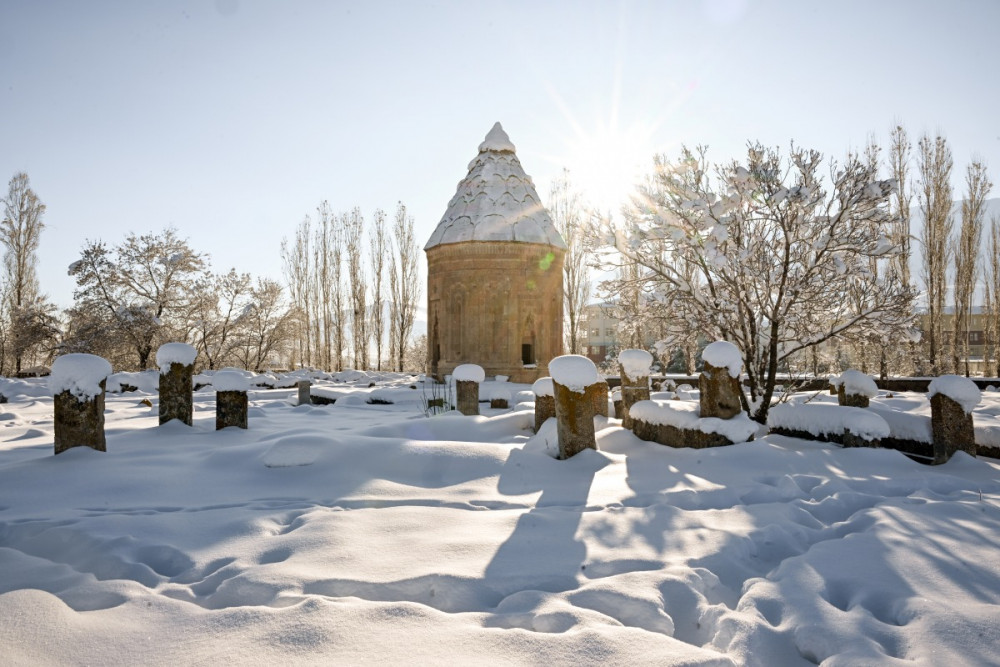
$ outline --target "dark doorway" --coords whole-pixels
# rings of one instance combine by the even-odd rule
[[[523,343],[522,346],[522,365],[530,365],[535,363],[534,358],[533,349],[533,345],[529,343]]]

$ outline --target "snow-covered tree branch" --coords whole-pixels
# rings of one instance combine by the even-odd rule
[[[657,319],[669,345],[695,333],[735,343],[743,353],[749,396],[744,396],[745,406],[757,420],[764,420],[772,399],[779,365],[791,356],[849,332],[889,335],[909,327],[911,291],[894,272],[874,270],[900,251],[890,239],[893,221],[888,208],[896,183],[878,178],[877,160],[852,154],[841,164],[831,162],[829,175],[821,173],[822,155],[793,146],[788,156],[757,144],[749,146],[746,162],[710,167],[703,149],[683,149],[679,160],[672,162],[661,156],[654,159],[656,168],[635,207],[619,225],[606,220],[591,234],[604,247],[603,262],[605,269],[633,261],[642,267],[635,279],[615,282],[618,291],[641,289],[648,316]]]

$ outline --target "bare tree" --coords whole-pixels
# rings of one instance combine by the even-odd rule
[[[192,326],[192,338],[208,369],[217,369],[227,364],[232,356],[241,319],[246,314],[253,284],[249,273],[238,274],[234,268],[224,275],[205,274],[194,284],[193,310],[189,316]]]
[[[150,356],[159,339],[171,337],[183,329],[197,278],[206,266],[205,256],[192,250],[186,240],[178,238],[174,229],[168,229],[160,234],[128,235],[123,243],[111,249],[102,242],[87,241],[81,253],[81,258],[70,266],[69,274],[75,278],[78,287],[74,294],[77,308],[91,308],[116,324],[117,330],[127,337],[135,353],[139,370],[147,368]]]
[[[635,280],[646,293],[669,338],[700,332],[704,337],[733,341],[743,354],[749,394],[743,396],[744,407],[756,420],[765,421],[773,397],[778,369],[791,357],[850,331],[870,332],[908,322],[912,315],[906,309],[911,292],[891,274],[876,276],[870,270],[872,258],[889,259],[897,250],[886,238],[892,222],[887,205],[895,187],[893,181],[881,180],[868,161],[851,154],[842,164],[832,163],[827,187],[819,172],[821,154],[794,147],[786,160],[775,150],[756,144],[749,146],[747,160],[711,169],[702,148],[695,152],[685,148],[677,162],[658,157],[653,181],[645,188],[639,219],[630,226],[604,226],[593,231],[595,237],[618,252],[605,255],[606,266],[633,260],[644,269]],[[685,277],[684,260],[696,268],[697,282]]]
[[[977,266],[984,220],[985,201],[992,187],[982,160],[974,159],[967,169],[966,180],[967,191],[961,207],[961,225],[958,241],[954,249],[955,264],[953,362],[955,371],[960,372],[964,369],[965,376],[969,377],[969,325],[971,317],[973,295],[978,272]]]
[[[989,374],[988,364],[991,359],[994,363],[994,375],[1000,378],[1000,218],[992,215],[989,239],[989,260],[985,271],[986,275],[984,319],[986,344],[984,360],[987,365],[986,374]]]
[[[17,332],[15,327],[36,322],[37,318],[19,311],[30,306],[33,312],[38,311],[34,306],[38,297],[37,254],[41,233],[44,227],[42,219],[46,208],[31,188],[28,175],[20,171],[10,179],[7,196],[3,199],[4,215],[0,225],[0,242],[4,247],[3,266],[7,288],[8,312],[13,330],[10,335],[15,339],[23,341],[31,337],[27,332]],[[13,349],[15,372],[20,372],[24,349],[16,345]]]
[[[290,338],[291,333],[289,325],[293,315],[284,302],[281,285],[275,280],[258,278],[250,293],[250,302],[239,320],[239,343],[233,348],[237,358],[245,369],[257,371],[267,370]]]
[[[345,218],[346,223],[344,228],[350,290],[351,323],[354,367],[360,370],[367,370],[369,366],[368,346],[369,342],[367,295],[367,279],[363,256],[364,218],[359,208],[355,207]]]
[[[322,350],[321,363],[327,369],[342,370],[343,311],[339,301],[342,290],[344,226],[342,222],[331,210],[328,203],[324,201],[317,209],[318,221],[316,236],[314,264],[316,273],[317,297],[319,321],[318,326],[322,333],[320,337]]]
[[[372,271],[372,297],[370,321],[371,327],[371,335],[375,342],[376,358],[376,370],[382,371],[383,338],[384,322],[383,297],[383,274],[387,259],[388,239],[386,223],[386,213],[379,208],[374,214],[370,241],[370,259]]]
[[[891,258],[888,269],[895,274],[901,284],[911,287],[912,283],[910,264],[912,254],[911,243],[911,206],[913,193],[910,181],[910,166],[912,145],[905,129],[902,125],[896,125],[890,134],[888,161],[890,176],[898,184],[890,208],[895,222],[889,239],[899,249],[898,254]],[[888,347],[883,346],[883,366],[892,366],[897,372],[910,373],[922,364],[915,336],[911,335],[905,346],[896,341]]]
[[[419,288],[417,277],[418,265],[418,248],[415,240],[414,219],[408,215],[404,204],[399,201],[392,230],[392,250],[389,257],[389,289],[390,293],[389,318],[390,355],[396,361],[396,370],[403,371],[409,338],[414,324]]]
[[[549,209],[556,227],[567,246],[563,267],[564,275],[564,300],[569,349],[569,354],[579,354],[581,349],[580,320],[591,294],[588,265],[588,255],[583,237],[583,212],[578,193],[572,187],[568,170],[563,169],[561,176],[554,182],[550,191]]]
[[[947,284],[947,271],[953,222],[951,211],[952,203],[952,189],[950,181],[953,162],[950,148],[942,136],[932,139],[925,133],[918,142],[918,176],[920,188],[918,195],[919,206],[924,219],[924,226],[921,236],[922,246],[923,276],[927,298],[928,318],[927,342],[929,363],[933,374],[938,375],[947,370],[947,365],[943,327],[943,314]]]
[[[283,263],[283,272],[291,300],[295,321],[295,332],[298,351],[299,363],[305,366],[313,365],[311,337],[312,322],[311,315],[311,302],[314,290],[312,286],[313,279],[312,262],[310,246],[311,234],[311,221],[307,215],[297,228],[293,242],[290,245],[287,239],[283,239],[281,245],[281,255]]]
[[[10,346],[11,352],[19,362],[25,360],[28,366],[37,366],[40,361],[48,362],[52,359],[60,333],[59,321],[56,315],[57,310],[54,304],[36,296],[31,302],[24,303],[16,310],[12,321]],[[18,373],[25,369],[18,366]]]

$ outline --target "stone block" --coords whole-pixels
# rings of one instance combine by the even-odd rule
[[[456,380],[456,401],[458,411],[467,416],[479,415],[479,383],[467,380]]]
[[[301,380],[297,382],[297,405],[306,405],[311,404],[311,397],[310,393],[311,389],[311,382],[308,380]]]
[[[546,420],[556,416],[555,407],[555,400],[553,395],[543,395],[541,396],[536,396],[535,403],[535,423],[534,430],[537,433]]]
[[[630,430],[633,428],[633,421],[629,415],[629,410],[632,405],[641,400],[650,400],[650,392],[648,386],[622,386],[622,395],[620,417],[623,423],[623,427]]]
[[[860,407],[865,408],[869,407],[870,401],[869,397],[865,395],[852,393],[846,393],[843,383],[837,387],[838,404],[842,406],[853,407]]]
[[[607,402],[607,393],[606,384],[598,383],[585,387],[583,392],[577,392],[553,380],[554,395],[560,459],[567,459],[585,449],[596,449],[596,441],[594,423],[596,395],[603,393],[605,406]]]
[[[62,391],[54,396],[54,453],[58,454],[73,447],[86,446],[101,452],[106,452],[106,438],[104,429],[105,381],[100,381],[101,393],[89,399],[79,399],[69,391]]]
[[[700,414],[702,418],[713,417],[724,419],[729,419],[739,414],[742,410],[740,398],[741,390],[739,379],[731,376],[728,369],[716,367],[705,361],[699,378],[700,400]]]
[[[599,415],[607,418],[609,415],[608,401],[609,395],[609,385],[605,380],[591,385],[586,388],[586,392],[593,402],[593,407],[594,415]]]
[[[937,393],[931,397],[932,436],[934,457],[934,464],[946,463],[956,451],[963,451],[973,456],[977,455],[972,415],[966,412],[960,404],[945,394]]]
[[[246,391],[234,390],[230,391],[217,391],[216,396],[216,431],[228,427],[233,426],[243,429],[248,429],[248,399]]]
[[[159,424],[163,425],[172,419],[177,419],[191,427],[193,421],[193,364],[185,365],[174,361],[165,372],[162,368],[159,378]]]

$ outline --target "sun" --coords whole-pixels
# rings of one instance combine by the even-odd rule
[[[623,128],[608,124],[586,132],[578,127],[569,145],[565,159],[570,178],[576,190],[580,192],[585,203],[597,213],[618,215],[622,207],[630,203],[637,187],[652,161],[655,150],[652,127],[638,124]]]

